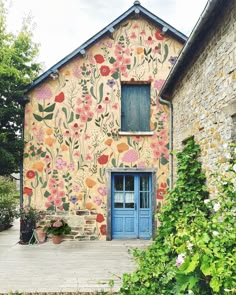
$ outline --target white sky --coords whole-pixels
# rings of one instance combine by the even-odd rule
[[[32,15],[35,24],[34,29],[34,41],[40,44],[40,53],[38,61],[44,64],[44,71],[52,66],[113,21],[133,5],[134,0],[4,0],[8,9],[8,29],[13,32],[17,32],[21,26],[22,18],[28,15]],[[189,36],[208,0],[141,0],[141,5],[183,33]]]

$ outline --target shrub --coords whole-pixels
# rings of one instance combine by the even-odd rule
[[[177,154],[178,164],[178,178],[175,187],[169,194],[159,218],[161,225],[157,233],[157,237],[151,246],[145,251],[136,250],[134,254],[138,263],[138,269],[133,273],[123,275],[123,285],[120,291],[121,294],[156,294],[160,295],[179,294],[193,294],[200,295],[235,293],[236,280],[235,273],[236,265],[235,242],[235,198],[235,174],[236,170],[235,159],[232,160],[225,177],[217,176],[217,184],[219,191],[217,198],[209,199],[205,184],[205,177],[201,170],[201,165],[197,160],[200,150],[193,140],[189,140],[182,152]]]
[[[0,230],[3,230],[9,228],[17,214],[16,207],[17,206],[16,193],[15,184],[10,179],[4,178],[0,178]]]

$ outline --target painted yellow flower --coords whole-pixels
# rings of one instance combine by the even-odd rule
[[[67,151],[68,149],[68,147],[64,144],[61,145],[61,150],[63,151]]]
[[[46,134],[50,136],[52,133],[53,135],[53,131],[52,128],[47,128],[46,130]]]
[[[96,184],[96,182],[90,178],[87,178],[86,181],[85,181],[88,188],[93,188]]]
[[[111,146],[111,145],[113,141],[113,140],[114,139],[110,138],[106,140],[105,143],[107,146]]]
[[[136,50],[136,51],[138,55],[143,53],[144,51],[145,50],[141,47],[137,47]]]
[[[38,170],[36,171],[42,172],[44,167],[44,163],[40,161],[36,162],[33,164],[33,169]]]
[[[55,139],[51,137],[47,137],[45,140],[45,144],[51,147],[53,145],[55,141]]]
[[[125,143],[121,143],[117,145],[117,149],[119,153],[121,153],[125,151],[129,150],[129,146]]]

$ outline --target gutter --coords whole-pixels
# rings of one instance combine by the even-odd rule
[[[159,97],[159,102],[162,104],[168,105],[170,111],[169,118],[170,123],[169,128],[169,156],[170,154],[169,163],[169,188],[172,189],[173,187],[173,151],[173,106],[171,102],[162,98],[163,97]]]
[[[212,18],[212,13],[217,6],[217,3],[219,6],[222,1],[216,0],[209,0],[206,5],[191,33],[188,40],[182,50],[175,64],[172,68],[162,88],[158,94],[162,97],[168,97],[168,89],[170,86],[174,87],[175,83],[177,80],[176,76],[177,76],[179,70],[183,65],[185,61],[185,58],[191,50],[192,47],[200,34],[206,30],[205,26],[207,21],[211,16]]]

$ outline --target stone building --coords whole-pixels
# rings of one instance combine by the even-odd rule
[[[187,38],[181,33],[140,5],[139,1],[135,1],[133,6],[89,40],[36,79],[29,88],[27,94],[29,101],[25,108],[25,137],[23,202],[25,206],[34,206],[40,209],[47,210],[48,214],[65,216],[73,228],[71,238],[88,240],[97,239],[129,238],[150,238],[154,235],[156,226],[155,214],[157,203],[161,202],[168,186],[168,172],[169,153],[168,124],[169,112],[168,107],[159,103],[158,93]]]
[[[188,138],[193,136],[201,148],[201,159],[204,170],[207,176],[209,189],[213,196],[215,188],[211,183],[211,173],[218,169],[218,163],[227,163],[230,156],[230,143],[235,142],[236,138],[236,25],[236,2],[233,0],[221,1],[223,0],[213,0],[208,2],[179,57],[175,65],[172,69],[160,93],[161,98],[167,100],[173,109],[173,121],[171,124],[173,127],[172,138],[174,151],[180,151],[184,143]],[[174,159],[174,176],[176,176],[176,159]]]

